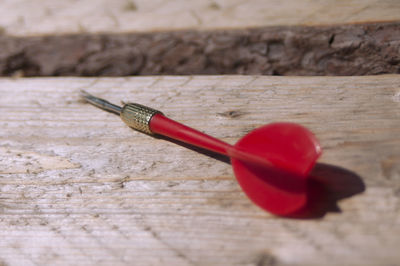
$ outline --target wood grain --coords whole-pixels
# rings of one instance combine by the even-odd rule
[[[0,79],[0,265],[275,265],[395,265],[399,262],[400,226],[400,75],[395,75],[358,77],[306,77],[216,76],[114,78],[52,78]],[[79,100],[78,93],[81,88],[114,102],[135,101],[163,110],[170,117],[232,143],[254,128],[273,121],[294,121],[309,127],[320,139],[325,152],[320,161],[343,168],[361,178],[366,186],[366,192],[338,201],[342,212],[330,213],[319,219],[291,219],[275,217],[254,206],[245,196],[236,182],[229,164],[164,140],[137,133],[126,127],[117,116],[99,110]]]
[[[352,23],[400,21],[400,2],[391,0],[354,0],[342,1],[328,0],[322,1],[300,0],[279,1],[275,0],[191,0],[160,0],[156,1],[138,0],[115,0],[111,1],[103,0],[83,0],[79,1],[71,0],[58,1],[48,0],[2,0],[0,4],[0,25],[7,34],[22,36],[47,34],[76,33],[88,32],[92,33],[105,32],[119,33],[124,32],[143,32],[169,30],[194,29],[201,30],[271,26],[284,25],[324,25]]]

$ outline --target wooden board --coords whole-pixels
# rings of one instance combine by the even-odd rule
[[[111,32],[115,33],[128,32],[145,32],[163,30],[198,29],[202,30],[234,28],[241,28],[286,25],[325,25],[351,23],[400,21],[400,2],[391,0],[359,0],[337,1],[333,0],[321,1],[299,0],[282,1],[272,0],[249,0],[245,1],[231,0],[160,0],[156,1],[138,0],[115,0],[111,1],[103,0],[83,0],[79,1],[73,0],[56,1],[50,0],[2,0],[0,4],[0,25],[7,34],[23,36],[42,34],[80,33],[85,32]]]
[[[400,75],[385,75],[369,77],[307,77],[215,76],[116,78],[56,78],[0,79],[0,265],[280,265],[396,265],[400,260],[398,249],[400,243]],[[275,217],[253,205],[245,196],[236,182],[229,164],[173,143],[138,133],[126,127],[117,116],[102,111],[79,100],[80,88],[114,102],[135,101],[163,110],[166,115],[231,143],[258,126],[275,121],[294,121],[309,127],[320,139],[325,152],[320,162],[334,166],[319,165],[317,170],[333,181],[342,180],[341,190],[353,190],[353,196],[349,194],[337,203],[342,212],[329,212],[317,219],[291,219]],[[350,179],[359,181],[345,186]]]

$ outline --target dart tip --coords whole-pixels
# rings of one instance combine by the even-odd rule
[[[86,100],[88,97],[92,96],[92,95],[88,93],[88,92],[84,90],[80,90],[80,95],[82,98]]]
[[[122,107],[113,104],[105,100],[94,96],[90,94],[84,90],[80,90],[80,95],[82,99],[91,104],[103,110],[119,115],[121,112]]]

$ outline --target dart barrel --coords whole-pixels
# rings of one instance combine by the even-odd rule
[[[123,106],[120,115],[121,119],[130,127],[141,132],[148,134],[153,134],[150,128],[150,122],[153,116],[157,114],[163,114],[159,111],[146,106],[135,103],[128,103]]]

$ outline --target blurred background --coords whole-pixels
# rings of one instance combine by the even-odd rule
[[[150,1],[140,0],[85,0],[81,1],[71,0],[60,1],[42,0],[2,0],[0,4],[0,75],[7,76],[115,76],[171,74],[175,75],[210,74],[314,75],[364,75],[400,72],[399,37],[400,1],[386,0],[315,1],[305,0],[296,1],[258,0],[241,1],[235,0],[203,0],[199,1],[167,0]]]

